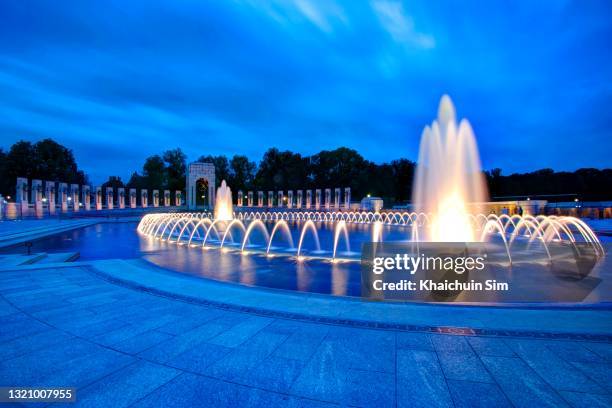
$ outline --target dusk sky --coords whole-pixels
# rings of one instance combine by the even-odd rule
[[[501,167],[506,174],[550,167],[559,170],[612,166],[612,1],[334,1],[279,0],[211,1],[47,1],[2,0],[0,6],[0,146],[6,150],[18,139],[36,141],[49,136],[73,150],[79,165],[96,184],[115,174],[127,179],[133,170],[140,170],[146,157],[179,146],[191,161],[204,154],[245,154],[257,162],[269,146],[307,154],[343,146],[354,148],[370,161],[381,162],[403,157],[416,161],[421,130],[435,118],[439,97],[447,92],[455,103],[459,117],[469,118],[477,137],[484,169]]]

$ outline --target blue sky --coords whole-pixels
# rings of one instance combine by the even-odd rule
[[[73,149],[79,164],[95,183],[115,174],[125,178],[140,167],[147,156],[180,146],[192,161],[203,154],[245,154],[257,161],[269,146],[309,154],[342,146],[354,148],[371,160],[380,162],[402,157],[416,160],[421,131],[435,116],[439,97],[446,92],[453,98],[459,116],[469,118],[476,133],[484,169],[500,167],[507,173],[548,167],[567,171],[582,167],[610,167],[612,147],[612,2],[606,1],[360,1],[252,0],[220,1],[37,1],[7,0],[0,2],[0,146],[6,148],[19,139],[36,140],[49,136]]]

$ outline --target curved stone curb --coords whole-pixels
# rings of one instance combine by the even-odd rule
[[[147,268],[142,261],[133,262],[117,260],[92,262],[88,269],[96,276],[109,282],[132,289],[176,300],[233,311],[323,324],[344,325],[352,327],[447,334],[597,341],[612,342],[612,312],[607,310],[537,310],[503,309],[432,305],[395,304],[371,302],[302,293],[288,294],[185,276],[151,266]]]

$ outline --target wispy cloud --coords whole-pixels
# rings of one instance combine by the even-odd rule
[[[417,32],[415,26],[413,18],[405,12],[401,3],[396,1],[378,0],[374,0],[371,4],[381,24],[396,42],[415,47],[426,49],[430,49],[435,47],[435,41],[433,36],[423,33]]]

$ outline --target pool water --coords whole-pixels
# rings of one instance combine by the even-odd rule
[[[159,267],[180,273],[206,278],[252,286],[345,296],[361,296],[361,266],[359,262],[346,262],[332,263],[328,261],[312,259],[299,263],[294,256],[280,256],[266,257],[265,253],[252,251],[265,251],[264,239],[254,234],[248,248],[250,255],[243,255],[238,251],[225,252],[215,248],[205,249],[161,241],[139,234],[136,222],[118,222],[114,223],[102,223],[50,236],[33,242],[32,252],[79,252],[81,261],[108,259],[124,259],[141,258]],[[499,303],[512,301],[519,292],[521,298],[531,302],[545,302],[576,295],[575,302],[583,301],[582,296],[590,294],[588,290],[577,291],[575,285],[552,276],[549,270],[541,264],[513,265],[510,271],[513,281],[513,293],[500,293],[480,301]],[[584,287],[595,288],[589,299],[596,302],[612,302],[612,269],[609,258],[605,257],[592,275],[580,283]],[[339,256],[358,258],[361,243],[369,241],[369,227],[361,225],[350,225],[350,252],[346,247],[343,239],[339,246]],[[333,226],[319,224],[320,246],[330,258],[333,245]],[[407,227],[385,227],[385,241],[406,239],[410,234]],[[274,240],[274,251],[278,253],[286,252],[289,245],[280,238]],[[305,241],[305,253],[315,253],[314,238],[310,237]],[[25,246],[0,249],[0,253],[26,252]],[[294,244],[299,241],[298,228],[292,230]],[[230,248],[240,245],[229,243]],[[219,245],[212,240],[210,246]],[[420,301],[424,299],[405,299]]]

